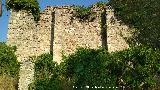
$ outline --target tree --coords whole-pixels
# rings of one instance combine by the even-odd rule
[[[110,0],[110,3],[115,10],[115,13],[118,19],[122,20],[125,24],[133,27],[137,29],[139,33],[132,41],[134,40],[134,41],[144,45],[146,44],[154,48],[157,47],[159,48],[160,46],[160,30],[159,32],[160,27],[159,22],[160,24],[160,12],[159,14],[160,6],[160,0]]]

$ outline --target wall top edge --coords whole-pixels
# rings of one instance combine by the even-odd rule
[[[76,6],[70,5],[66,5],[62,6],[47,6],[46,5],[45,10],[50,9],[72,9]],[[109,5],[105,7],[107,11],[108,10],[113,10],[111,6]],[[93,7],[93,9],[96,8],[98,9],[98,7]]]

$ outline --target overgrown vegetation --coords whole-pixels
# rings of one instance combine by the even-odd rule
[[[160,57],[160,51],[158,49],[154,49],[150,48],[147,46],[138,46],[134,47],[131,47],[131,48],[127,50],[121,51],[114,53],[112,53],[113,59],[114,62],[113,62],[111,67],[109,67],[113,70],[113,74],[115,74],[119,80],[122,79],[123,81],[122,85],[124,85],[127,90],[143,90],[141,89],[147,90],[152,88],[152,89],[156,86],[157,82],[155,81],[157,80],[156,77],[160,72],[160,61],[159,63]]]
[[[40,13],[39,4],[37,0],[6,0],[6,6],[8,10],[11,9],[19,10],[23,9],[29,11],[31,11],[34,17],[35,21],[38,21],[40,17]]]
[[[36,90],[41,89],[45,89],[49,90],[53,89],[60,90],[72,90],[77,88],[75,88],[76,86],[79,90],[83,90],[87,89],[86,86],[89,86],[92,90],[94,89],[90,87],[96,87],[94,86],[101,87],[118,87],[119,90],[123,85],[127,90],[147,90],[152,89],[158,86],[157,77],[160,73],[160,53],[159,49],[153,49],[146,46],[136,46],[134,47],[130,47],[132,48],[126,50],[113,53],[109,53],[104,49],[96,49],[98,50],[90,49],[80,48],[74,53],[68,56],[64,56],[63,58],[63,62],[59,65],[55,65],[55,63],[51,60],[51,56],[45,55],[40,56],[35,67],[35,79],[36,77],[35,85],[33,85]]]
[[[16,55],[14,54],[16,49],[15,47],[10,47],[4,44],[5,43],[0,43],[0,68],[1,66],[0,73],[1,75],[6,74],[14,77],[17,76],[18,76],[20,64],[18,63]]]
[[[79,18],[81,20],[79,21],[84,21],[88,20],[89,21],[93,21],[96,17],[96,12],[93,12],[92,8],[96,6],[97,8],[101,8],[107,5],[109,3],[105,2],[100,2],[102,1],[98,2],[97,3],[92,5],[88,7],[80,6],[75,6],[74,9],[76,11],[73,15],[73,17]]]
[[[115,9],[115,13],[118,19],[122,20],[125,24],[135,28],[138,30],[139,34],[132,40],[134,43],[137,42],[141,44],[146,45],[146,44],[150,46],[151,47],[156,48],[154,47],[159,48],[160,46],[160,30],[159,32],[160,26],[160,11],[159,13],[160,7],[160,0],[127,0],[110,0],[110,2],[111,6]]]
[[[16,48],[14,47],[10,47],[6,45],[4,44],[6,43],[0,43],[0,78],[1,76],[0,81],[0,89],[9,90],[16,90],[17,88],[18,81],[18,77],[20,65],[17,60],[15,53]]]
[[[111,73],[107,67],[111,64],[111,58],[108,52],[103,49],[96,50],[92,49],[88,49],[80,48],[81,49],[77,49],[77,51],[73,54],[65,58],[64,57],[64,62],[62,62],[63,72],[64,73],[63,76],[72,82],[73,82],[73,86],[77,87],[79,90],[83,90],[87,88],[85,86],[93,87],[97,86],[98,87],[102,86],[105,87],[115,87],[116,85],[116,77],[111,75]],[[83,87],[82,88],[82,89],[79,88]],[[93,88],[92,90],[94,90]]]
[[[73,8],[77,11],[73,14],[73,17],[79,18],[81,21],[87,21],[85,20],[93,21],[95,18],[95,13],[92,12],[91,9],[93,7],[89,6],[91,7],[77,6]]]
[[[35,70],[35,79],[33,83],[31,84],[30,85],[29,90],[61,90],[60,81],[58,77],[56,65],[58,64],[55,62],[53,62],[53,56],[49,54],[42,54],[42,55],[36,58],[35,61],[35,68],[34,66]]]

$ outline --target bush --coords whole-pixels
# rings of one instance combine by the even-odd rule
[[[34,66],[35,70],[35,79],[33,83],[29,86],[29,89],[31,90],[35,89],[33,90],[61,90],[60,81],[58,77],[56,65],[58,64],[55,62],[53,62],[53,56],[49,54],[42,54],[42,55],[36,58],[35,61],[35,68]]]
[[[83,89],[82,90],[87,86],[93,87],[98,86],[98,87],[100,86],[107,87],[111,86],[115,87],[116,85],[116,77],[113,75],[111,75],[110,70],[107,68],[112,64],[111,62],[111,58],[108,52],[107,52],[103,49],[96,50],[92,49],[89,49],[79,48],[75,53],[69,56],[64,58],[64,62],[61,63],[63,68],[63,73],[64,77],[69,79],[73,84],[73,86],[80,88],[83,87]]]
[[[13,77],[17,77],[19,73],[19,71],[20,63],[18,63],[17,58],[15,54],[15,47],[10,47],[4,44],[5,43],[0,43],[0,69],[1,67],[0,72],[1,75],[6,74]]]
[[[0,43],[0,89],[3,90],[14,90],[18,89],[18,76],[20,67],[20,63],[18,63],[15,53],[16,48],[14,47],[10,47],[8,46],[4,43]]]
[[[127,90],[146,90],[155,88],[158,84],[157,79],[157,75],[160,74],[160,50],[158,49],[153,49],[147,46],[135,46],[125,50],[121,51],[112,53],[108,53],[105,49],[100,49],[94,50],[96,49],[81,48],[77,49],[76,52],[68,56],[63,56],[63,61],[60,65],[56,65],[56,63],[52,61],[52,55],[47,54],[43,54],[43,55],[38,57],[35,63],[35,81],[33,85],[32,89],[39,90],[47,89],[48,90],[72,90],[77,88],[73,88],[73,86],[78,88],[78,90],[83,90],[87,89],[86,86],[90,86],[89,90],[93,90],[97,88],[90,88],[95,86],[100,87],[110,87],[113,89],[112,87],[120,87],[117,89],[121,89],[122,85]]]
[[[128,89],[143,90],[141,89],[148,90],[150,88],[154,88],[156,85],[157,84],[156,79],[156,75],[159,73],[160,69],[160,61],[159,63],[160,57],[160,51],[156,49],[154,49],[144,46],[137,46],[135,47],[131,47],[130,49],[118,52],[112,54],[114,63],[112,64],[112,68],[113,74],[117,76],[120,79],[118,80],[123,80],[123,85]]]
[[[108,4],[109,3],[105,2],[100,1],[88,7],[80,6],[75,6],[74,9],[76,11],[73,15],[73,17],[79,18],[81,20],[79,21],[84,21],[88,20],[89,21],[93,21],[96,17],[96,13],[92,11],[93,6],[96,6],[98,8],[102,8]]]
[[[95,13],[93,13],[91,9],[92,7],[93,6],[88,7],[80,6],[75,6],[74,9],[76,11],[73,15],[73,17],[75,17],[80,19],[80,21],[87,21],[85,20],[93,21],[95,18]]]
[[[110,3],[115,10],[115,14],[117,17],[119,19],[125,23],[125,24],[133,27],[137,29],[139,33],[132,41],[134,40],[133,44],[134,43],[140,43],[144,45],[146,45],[146,44],[154,48],[159,48],[160,46],[160,40],[159,42],[160,36],[160,30],[159,32],[160,27],[159,22],[160,24],[160,15],[159,11],[160,7],[160,0],[127,0],[110,0]]]
[[[157,49],[153,49],[148,47],[142,46],[137,46],[135,47],[131,47],[130,49],[122,51],[117,52],[110,54],[106,51],[102,49],[97,50],[91,49],[85,49],[81,48],[76,51],[75,53],[64,58],[64,62],[62,63],[61,63],[63,68],[62,72],[65,77],[66,78],[72,82],[73,86],[81,87],[88,86],[92,87],[93,86],[115,87],[119,87],[119,89],[123,86],[128,90],[150,89],[155,87],[157,85],[156,76],[159,73],[160,69],[160,61],[159,63],[160,57],[160,51]]]
[[[31,11],[33,15],[35,20],[38,21],[40,17],[40,13],[39,4],[37,0],[6,0],[6,6],[8,10],[11,9],[19,10],[23,9],[29,11]]]

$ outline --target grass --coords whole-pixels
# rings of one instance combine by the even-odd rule
[[[0,75],[0,90],[18,90],[18,78],[16,78],[6,75]]]

